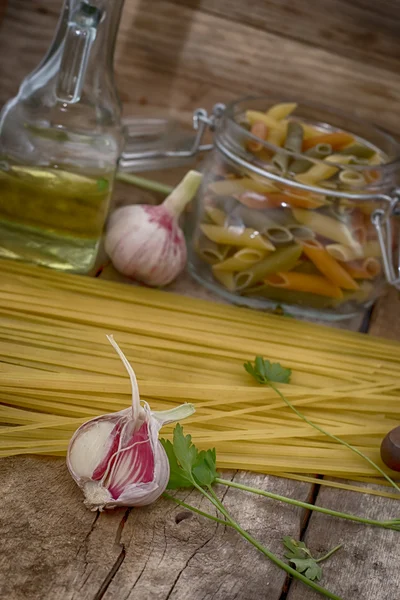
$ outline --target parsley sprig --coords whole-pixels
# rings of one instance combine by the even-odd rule
[[[181,425],[177,424],[174,430],[172,443],[164,439],[160,440],[167,454],[170,466],[170,477],[168,489],[195,487],[215,507],[225,520],[219,519],[177,499],[167,494],[168,498],[183,506],[215,521],[222,522],[236,530],[240,535],[259,550],[264,555],[290,575],[304,583],[324,596],[333,600],[343,600],[338,596],[322,587],[294,568],[287,564],[242,528],[239,524],[229,513],[212,488],[212,484],[219,480],[216,468],[216,455],[215,450],[199,451],[193,443],[190,435],[185,435]]]
[[[291,369],[285,368],[278,363],[272,363],[268,360],[263,359],[261,356],[255,356],[254,364],[250,362],[243,363],[245,370],[259,383],[263,385],[269,385],[280,397],[287,406],[299,417],[308,424],[320,432],[346,447],[364,459],[376,470],[400,493],[400,488],[383,469],[357,448],[353,446],[339,437],[327,431],[309,419],[294,406],[278,388],[274,383],[290,383],[291,373]]]
[[[323,556],[319,558],[313,557],[311,552],[307,547],[305,543],[301,541],[297,541],[289,536],[284,536],[283,540],[283,544],[287,550],[285,557],[295,566],[296,570],[305,575],[309,579],[313,581],[319,581],[322,576],[322,569],[318,563],[325,561],[334,553],[342,547],[342,545],[338,545]]]

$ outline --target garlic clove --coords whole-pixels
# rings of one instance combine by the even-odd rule
[[[166,489],[170,474],[168,457],[158,438],[159,431],[163,424],[184,418],[194,412],[194,405],[186,404],[168,411],[152,412],[145,401],[141,405],[136,377],[134,371],[112,336],[107,337],[121,359],[130,377],[132,392],[132,407],[118,412],[97,417],[82,425],[74,434],[69,445],[67,457],[67,465],[72,476],[85,495],[85,505],[92,510],[100,510],[122,506],[144,506],[156,500]]]
[[[108,223],[105,241],[105,249],[115,268],[124,275],[152,286],[163,286],[173,281],[185,267],[187,256],[186,245],[183,233],[179,226],[178,219],[183,209],[196,193],[203,175],[191,170],[160,206],[146,205],[135,205],[120,207],[111,216]]]

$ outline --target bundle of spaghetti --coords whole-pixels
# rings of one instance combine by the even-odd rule
[[[123,409],[130,405],[130,385],[123,366],[106,339],[105,333],[113,333],[137,374],[142,397],[155,410],[168,409],[184,401],[194,402],[197,412],[184,424],[200,448],[216,447],[219,467],[243,469],[307,479],[307,474],[313,473],[375,483],[383,483],[369,463],[298,418],[270,387],[257,385],[243,369],[243,363],[258,354],[292,369],[291,383],[280,387],[290,401],[316,424],[355,446],[380,465],[379,448],[383,436],[398,423],[400,416],[399,389],[400,344],[378,338],[159,291],[0,261],[0,457],[23,454],[63,455],[72,434],[79,425],[94,416]],[[170,437],[172,428],[165,428],[165,437]]]

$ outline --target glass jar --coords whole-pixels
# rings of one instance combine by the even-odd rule
[[[186,230],[189,254],[189,271],[195,279],[233,303],[261,309],[274,309],[278,305],[290,314],[332,320],[345,319],[365,311],[381,293],[386,278],[397,286],[400,282],[391,260],[398,240],[391,222],[399,201],[396,192],[400,160],[400,147],[392,137],[372,126],[342,114],[311,105],[278,102],[270,98],[247,98],[227,106],[217,105],[211,118],[199,110],[195,118],[213,129],[214,146],[204,162],[204,179],[195,206],[188,219]],[[260,128],[260,114],[265,117]],[[297,139],[301,128],[301,140]]]

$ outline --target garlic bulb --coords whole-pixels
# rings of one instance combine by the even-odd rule
[[[179,217],[184,208],[196,193],[202,178],[201,174],[195,171],[190,171],[160,206],[144,205],[130,205],[119,208],[110,216],[105,239],[105,249],[116,269],[125,276],[136,279],[151,286],[163,286],[173,281],[185,267],[187,257],[185,239],[178,222]]]
[[[168,459],[164,449],[158,439],[158,432],[163,425],[190,416],[195,410],[193,404],[185,404],[169,411],[153,412],[145,401],[141,405],[135,373],[111,335],[107,337],[123,361],[130,377],[132,389],[132,407],[118,412],[97,417],[80,426],[70,441],[67,456],[67,466],[73,478],[85,494],[84,504],[92,510],[100,510],[122,506],[143,506],[153,502],[165,491],[169,478],[170,472]]]

